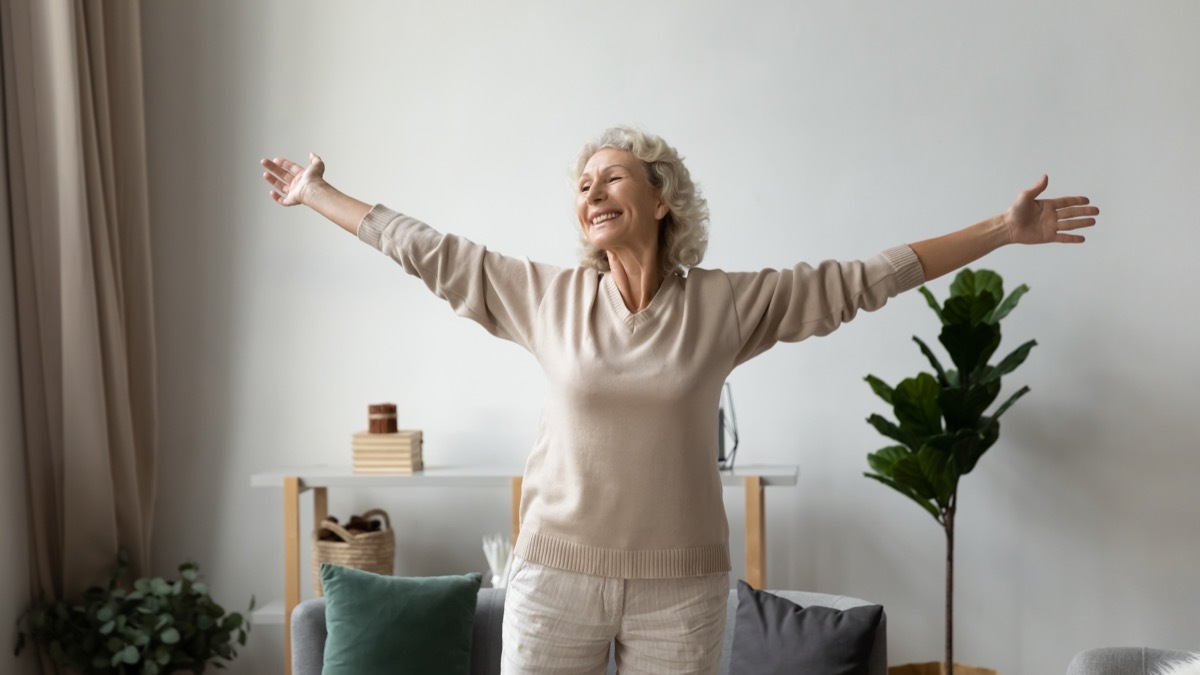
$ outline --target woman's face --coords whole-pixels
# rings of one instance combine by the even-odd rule
[[[608,251],[627,249],[639,251],[656,248],[658,241],[658,223],[670,210],[661,199],[660,192],[650,184],[645,167],[631,152],[610,148],[603,148],[595,153],[587,162],[579,179],[577,201],[577,214],[582,228],[590,243],[598,249]]]

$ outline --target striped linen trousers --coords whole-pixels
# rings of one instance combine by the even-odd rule
[[[603,675],[607,669],[610,642],[614,640],[616,664],[620,675],[717,675],[724,636],[729,588],[727,573],[671,579],[627,579],[598,577],[552,568],[513,557],[504,606],[502,637],[502,675]]]

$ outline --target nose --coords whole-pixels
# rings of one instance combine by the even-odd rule
[[[588,194],[588,199],[589,203],[596,204],[602,201],[606,195],[602,181],[597,181],[589,187]]]

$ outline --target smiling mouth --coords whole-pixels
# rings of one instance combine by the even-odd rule
[[[594,226],[615,218],[621,214],[618,212],[607,212],[594,217],[591,221],[591,224]]]

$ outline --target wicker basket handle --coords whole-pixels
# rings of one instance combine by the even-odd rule
[[[352,540],[355,536],[342,526],[334,521],[326,519],[319,524],[318,531],[325,529],[333,532],[342,538],[342,540],[348,542]],[[386,512],[380,509],[372,509],[362,514],[362,517],[369,520],[371,517],[380,516],[388,531],[392,531],[390,520]]]
[[[393,529],[388,515],[386,512],[380,509],[371,509],[362,514],[364,518],[369,519],[375,516],[380,516],[387,530],[390,531]]]
[[[339,524],[336,523],[331,520],[326,519],[319,524],[318,533],[322,530],[328,530],[338,535],[343,541],[348,542],[352,540],[354,536]]]

